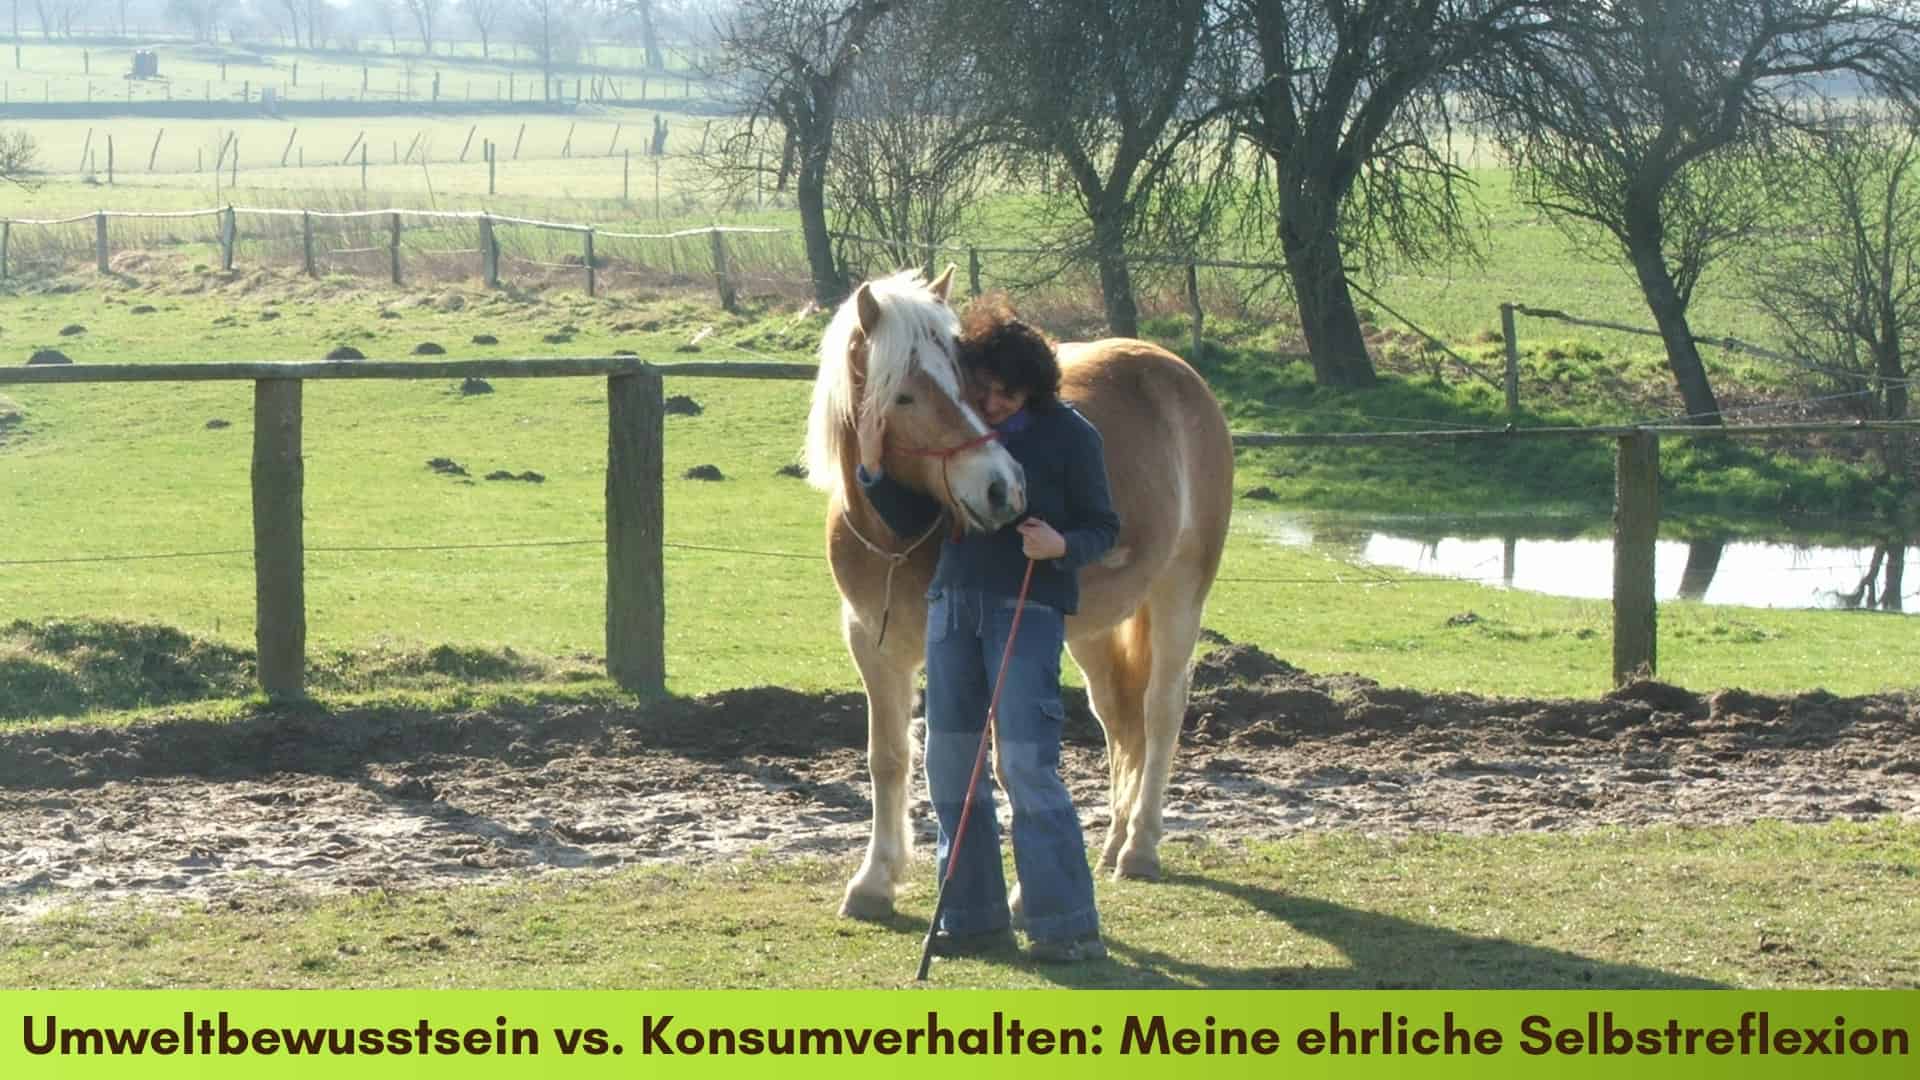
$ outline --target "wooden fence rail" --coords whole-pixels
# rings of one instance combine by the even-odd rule
[[[607,562],[605,641],[608,673],[625,689],[652,691],[664,686],[663,381],[667,376],[812,380],[818,372],[813,364],[754,362],[653,363],[633,356],[414,361],[152,363],[133,365],[49,365],[0,368],[0,385],[249,380],[256,384],[252,474],[258,675],[263,690],[277,698],[304,693],[306,628],[304,578],[302,389],[306,380],[602,377],[608,388],[608,462],[605,494]],[[1608,438],[1616,441],[1616,476],[1613,673],[1616,683],[1656,668],[1653,556],[1658,520],[1658,450],[1660,437],[1734,437],[1785,433],[1920,432],[1920,420],[1832,424],[1800,423],[1704,428],[1685,426],[1565,428],[1363,433],[1235,433],[1236,447],[1384,442]]]

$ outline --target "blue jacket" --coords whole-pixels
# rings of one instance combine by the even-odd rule
[[[1078,569],[1105,556],[1115,543],[1121,522],[1112,507],[1101,438],[1097,430],[1074,409],[1064,403],[1046,412],[1023,410],[1001,425],[1002,445],[1026,472],[1027,516],[1041,518],[1063,535],[1067,554],[1036,564],[1028,598],[1071,614],[1078,608]],[[1027,563],[1016,522],[991,533],[970,533],[944,542],[929,595],[951,588],[967,588],[1010,597],[1017,596]],[[932,526],[942,508],[936,499],[900,484],[887,475],[871,476],[861,469],[859,480],[878,514],[898,536],[915,538]]]

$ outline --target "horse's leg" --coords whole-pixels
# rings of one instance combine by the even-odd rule
[[[912,746],[910,724],[915,669],[874,649],[865,629],[853,623],[850,614],[846,618],[846,637],[866,688],[869,720],[868,754],[872,788],[873,821],[869,848],[863,864],[848,884],[840,911],[842,916],[872,920],[883,919],[893,914],[895,887],[905,876],[913,838],[908,826],[907,791],[911,770]]]
[[[1119,855],[1115,870],[1118,876],[1154,879],[1160,875],[1158,847],[1163,831],[1163,804],[1187,704],[1193,650],[1198,637],[1202,615],[1205,579],[1174,570],[1157,580],[1148,603],[1152,615],[1150,629],[1150,674],[1144,696],[1144,751],[1135,798],[1130,809],[1126,842]]]
[[[1127,840],[1129,818],[1139,787],[1140,768],[1144,753],[1145,718],[1143,704],[1147,678],[1140,647],[1130,644],[1138,638],[1143,615],[1137,616],[1102,634],[1070,643],[1069,650],[1085,677],[1091,706],[1106,734],[1109,763],[1109,826],[1098,869],[1111,870]]]

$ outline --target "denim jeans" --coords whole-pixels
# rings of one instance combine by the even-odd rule
[[[1060,658],[1064,640],[1064,617],[1057,609],[1029,601],[1022,614],[997,713],[997,747],[1011,805],[1014,854],[1029,935],[1036,941],[1069,940],[1098,932],[1093,887],[1080,820],[1058,770],[1064,713],[1059,694]],[[938,869],[944,876],[953,835],[958,827],[992,691],[1015,612],[1015,598],[948,588],[931,598],[927,626],[926,767],[931,798],[939,822]],[[955,936],[982,933],[1008,926],[1009,916],[995,807],[993,767],[984,767],[940,924]]]

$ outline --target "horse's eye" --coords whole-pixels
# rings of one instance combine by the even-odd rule
[[[914,400],[911,394],[901,393],[896,398],[894,402],[895,406],[908,406],[912,405]]]

